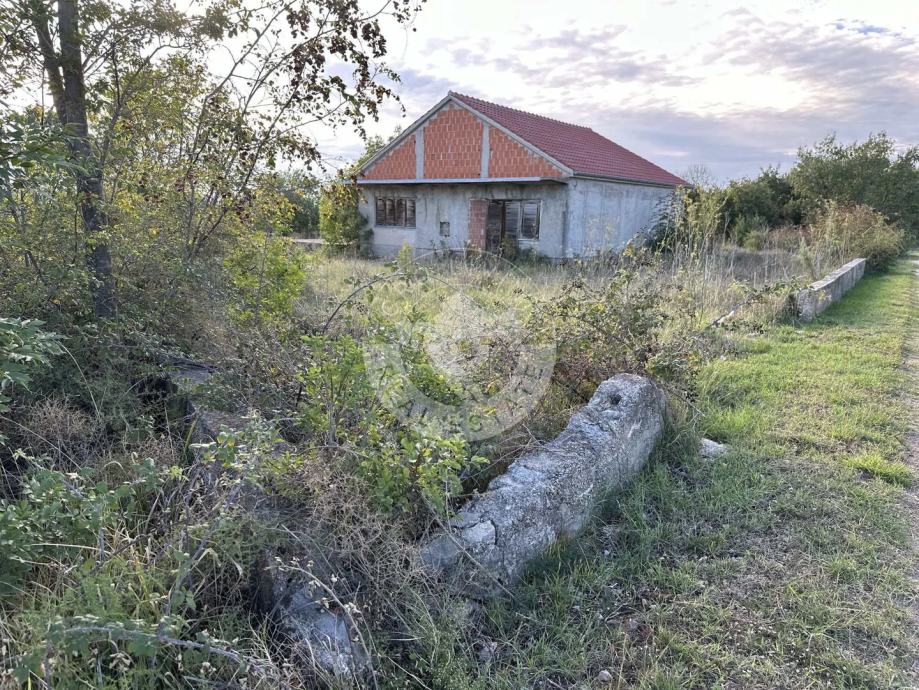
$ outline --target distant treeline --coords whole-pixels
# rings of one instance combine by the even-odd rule
[[[720,209],[721,230],[727,238],[738,244],[757,244],[768,230],[812,222],[829,201],[844,205],[866,205],[884,215],[889,222],[897,225],[913,238],[919,236],[919,147],[900,148],[893,139],[882,133],[870,136],[863,142],[842,144],[833,135],[810,147],[801,148],[791,169],[785,173],[774,167],[765,168],[758,177],[737,179],[722,187],[701,181],[689,194],[696,202],[704,195],[712,196]]]

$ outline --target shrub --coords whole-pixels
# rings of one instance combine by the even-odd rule
[[[233,684],[234,678],[249,676],[250,681],[275,672],[252,644],[253,630],[243,613],[244,591],[256,558],[274,539],[236,499],[262,455],[259,445],[243,434],[213,457],[233,471],[207,474],[207,457],[199,467],[161,466],[145,455],[116,456],[109,448],[107,464],[68,473],[45,469],[41,458],[24,458],[31,467],[21,479],[17,496],[0,502],[0,607],[4,622],[5,667],[0,682],[5,688],[12,678],[22,685],[64,687],[134,685],[141,687],[170,686],[171,680],[188,672]],[[277,678],[266,687],[287,687]]]
[[[24,416],[25,425],[29,430],[27,437],[22,439],[25,447],[29,448],[32,455],[42,456],[50,467],[61,469],[65,468],[75,470],[91,463],[101,434],[105,429],[98,416],[94,416],[79,408],[62,396],[51,396],[38,401],[27,409]]]
[[[468,442],[458,436],[442,436],[433,431],[424,431],[405,427],[395,413],[381,402],[381,394],[371,383],[366,369],[363,350],[352,337],[311,336],[303,339],[307,347],[306,360],[300,374],[301,389],[300,421],[309,438],[327,452],[337,449],[350,459],[350,470],[362,479],[375,506],[382,511],[407,515],[422,515],[433,509],[440,514],[446,512],[452,500],[462,493],[464,477],[486,460],[473,454]],[[435,397],[448,398],[451,392],[420,356],[420,350],[406,348],[406,356],[414,359],[407,373],[378,383],[388,388],[401,387],[411,378],[413,385]]]
[[[905,232],[896,225],[891,223],[880,213],[865,205],[848,206],[832,201],[827,202],[812,224],[812,241],[834,249],[841,255],[849,258],[862,257],[866,259],[870,268],[876,270],[886,270],[906,248],[907,237]]]
[[[723,189],[711,185],[686,190],[680,195],[676,195],[660,210],[656,228],[652,232],[655,244],[662,248],[674,252],[682,249],[694,254],[710,247],[715,240],[724,237],[727,224],[727,219],[725,215],[726,197]]]
[[[116,521],[120,502],[130,494],[130,485],[111,490],[103,484],[93,486],[86,483],[84,477],[46,470],[39,470],[22,485],[19,499],[12,501],[0,499],[0,595],[18,590],[22,580],[35,567],[62,560],[67,561],[80,549],[95,544],[99,530],[112,528]]]
[[[230,307],[231,313],[238,319],[245,322],[254,319],[277,320],[291,315],[295,301],[301,294],[305,277],[302,255],[291,248],[289,240],[262,232],[243,236],[225,260],[230,281],[238,296],[237,302]]]
[[[786,175],[780,173],[777,168],[771,167],[763,170],[758,177],[752,179],[744,178],[731,181],[726,190],[726,210],[731,226],[731,233],[738,243],[744,240],[743,224],[747,219],[756,218],[766,227],[777,227],[784,224],[799,222],[800,218],[792,187]]]
[[[618,372],[630,372],[646,374],[682,389],[687,386],[703,356],[701,333],[698,328],[695,308],[678,285],[650,280],[653,258],[646,251],[626,252],[623,262],[603,285],[595,287],[578,278],[567,286],[559,298],[537,304],[534,326],[541,330],[551,329],[558,337],[558,361],[555,374],[576,382],[586,398],[602,380]]]
[[[742,215],[736,219],[731,230],[731,238],[733,242],[748,249],[754,250],[758,250],[762,249],[769,226],[766,220],[758,214],[752,215]]]
[[[50,357],[62,353],[58,335],[41,330],[42,321],[0,318],[0,412],[8,411],[11,402],[10,391],[14,385],[27,387],[31,379],[30,367],[36,363],[47,363]]]
[[[360,191],[355,185],[340,181],[336,181],[323,188],[319,204],[319,233],[330,251],[358,250],[366,246],[369,233],[366,229],[367,221],[358,210]]]

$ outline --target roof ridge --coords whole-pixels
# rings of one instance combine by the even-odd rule
[[[467,99],[495,107],[548,121],[567,126],[589,131],[594,132],[593,128],[561,120],[536,113],[488,101],[477,97],[449,90],[448,95],[462,99]]]

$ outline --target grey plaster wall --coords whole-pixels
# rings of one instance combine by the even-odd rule
[[[800,318],[806,321],[812,320],[839,299],[863,277],[867,261],[863,258],[858,258],[846,264],[819,281],[798,292],[795,296],[795,302],[796,310]]]
[[[540,237],[536,242],[521,244],[549,257],[562,258],[561,247],[567,202],[567,185],[559,183],[530,183],[524,184],[496,183],[486,184],[463,183],[459,184],[383,185],[367,185],[363,187],[359,211],[368,220],[373,231],[372,250],[377,256],[390,256],[396,254],[406,242],[419,254],[436,249],[463,249],[468,241],[469,203],[471,199],[541,199]],[[375,225],[375,201],[378,196],[415,198],[416,204],[416,229],[409,229]],[[450,236],[445,238],[440,235],[440,224],[443,220],[450,223]]]
[[[649,231],[655,223],[662,206],[674,191],[667,188],[572,178],[565,183],[487,183],[396,185],[365,185],[362,189],[361,213],[368,220],[373,231],[372,250],[378,256],[394,256],[406,242],[418,253],[439,249],[462,249],[468,241],[469,203],[470,199],[537,199],[541,201],[539,239],[534,242],[521,242],[521,247],[530,248],[542,255],[556,259],[587,256],[603,251],[620,250],[637,234]],[[416,199],[416,229],[409,229],[375,225],[375,199],[379,197],[410,197]],[[439,227],[442,221],[450,222],[450,237],[441,237]]]
[[[569,199],[569,229],[565,252],[566,257],[583,257],[610,250],[621,251],[635,235],[650,232],[656,223],[660,212],[674,191],[670,188],[581,179],[573,179],[570,184]]]

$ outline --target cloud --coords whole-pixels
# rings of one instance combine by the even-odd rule
[[[627,29],[623,24],[587,29],[568,27],[553,34],[543,34],[530,37],[521,36],[517,42],[507,42],[512,54],[499,57],[485,57],[480,64],[497,69],[514,69],[515,73],[532,80],[540,87],[558,87],[572,84],[572,80],[581,87],[613,82],[626,83],[654,83],[671,86],[691,84],[694,80],[673,70],[666,56],[649,54],[644,51],[625,49],[619,41]]]
[[[894,6],[873,12],[887,0],[874,0],[872,7],[853,9],[859,16],[839,17],[841,3],[798,3],[793,0],[776,0],[753,11],[715,0],[699,4],[622,0],[613,7],[600,0],[593,9],[530,0],[543,9],[538,14],[489,0],[465,0],[462,8],[442,4],[434,17],[394,65],[403,78],[399,89],[408,118],[396,108],[386,108],[379,130],[388,134],[397,123],[407,126],[452,89],[560,119],[586,125],[677,173],[694,163],[706,163],[719,178],[756,174],[761,167],[778,164],[788,168],[797,149],[835,132],[842,140],[855,140],[883,130],[905,145],[919,143],[919,33],[894,23],[901,16]]]
[[[919,102],[919,42],[914,38],[878,26],[841,22],[824,26],[803,26],[785,22],[764,22],[754,21],[735,26],[722,37],[722,59],[732,65],[753,73],[768,72],[804,86],[808,94],[808,100],[785,118],[800,122],[809,122],[812,129],[846,132],[852,139],[885,129],[896,138],[919,143],[919,119],[915,116]]]
[[[635,152],[678,174],[695,164],[704,164],[721,180],[757,174],[761,168],[774,165],[787,170],[792,164],[797,147],[814,141],[810,134],[817,125],[813,116],[769,110],[749,112],[741,119],[727,115],[686,113],[667,108],[650,108],[640,111],[613,107],[595,111],[591,117],[591,126]]]

